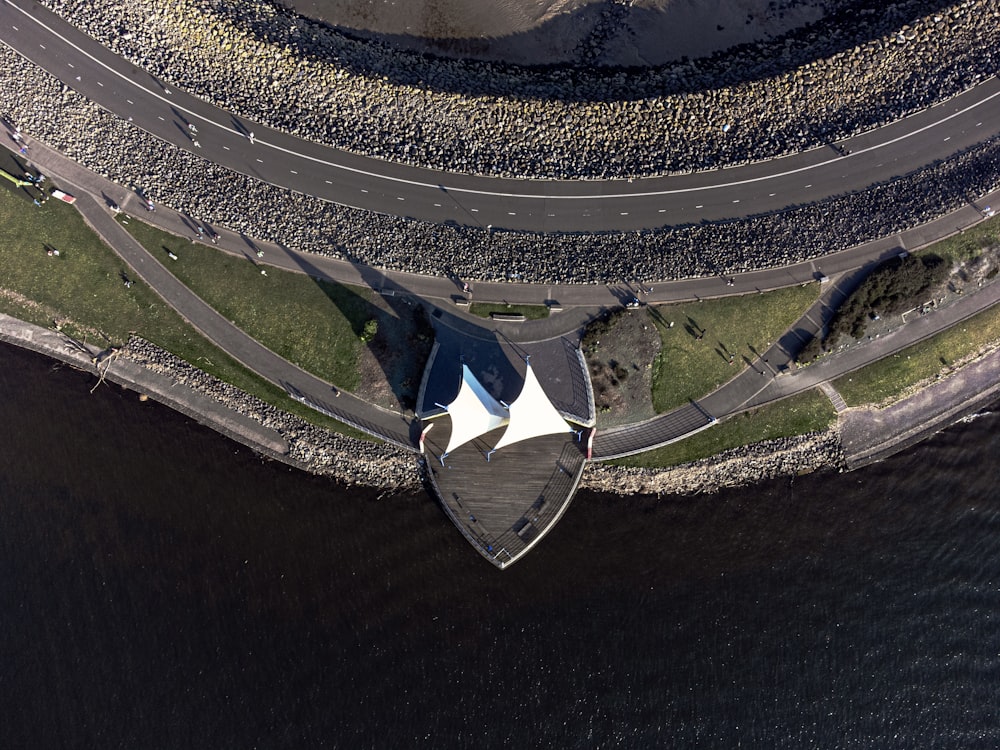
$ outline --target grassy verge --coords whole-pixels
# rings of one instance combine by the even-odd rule
[[[471,313],[480,317],[487,318],[493,313],[512,314],[519,314],[530,320],[546,318],[549,316],[549,310],[546,306],[540,305],[507,304],[503,303],[471,303],[469,310]]]
[[[361,335],[367,322],[383,314],[372,305],[370,290],[317,280],[307,275],[258,265],[243,258],[220,252],[216,248],[175,236],[137,220],[127,220],[126,229],[153,254],[165,258],[172,252],[179,260],[165,260],[168,270],[221,314],[263,345],[309,372],[346,390],[356,390],[359,381],[358,364]]]
[[[1000,216],[996,216],[985,220],[961,233],[933,244],[922,250],[918,254],[934,254],[951,263],[969,262],[980,256],[988,247],[997,245],[1000,241]]]
[[[47,328],[58,320],[65,333],[98,346],[125,343],[134,332],[209,373],[277,407],[300,416],[318,425],[357,437],[363,434],[317,413],[290,398],[282,389],[255,375],[194,331],[148,287],[139,281],[126,288],[121,275],[127,270],[125,264],[94,234],[74,209],[53,199],[37,208],[24,191],[4,183],[0,184],[0,291],[0,311]],[[59,256],[46,254],[48,250],[59,250]]]
[[[840,378],[833,383],[850,406],[880,403],[897,397],[914,384],[931,377],[987,345],[1000,340],[1000,307],[993,307],[928,339]]]
[[[738,415],[679,442],[629,457],[609,462],[614,465],[644,468],[656,468],[673,466],[712,456],[726,450],[767,440],[804,434],[825,429],[830,426],[836,417],[836,413],[829,401],[823,394],[814,389],[766,406]]]
[[[818,284],[809,284],[757,295],[748,295],[652,308],[649,312],[661,335],[662,347],[653,367],[652,392],[654,409],[663,412],[710,392],[732,377],[749,362],[753,361],[787,330],[817,298],[820,290]]]

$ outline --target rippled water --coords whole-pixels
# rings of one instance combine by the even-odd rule
[[[994,747],[1000,744],[996,707],[1000,696],[1000,493],[996,492],[1000,422],[993,414],[956,427],[905,454],[856,473],[817,475],[694,498],[622,498],[582,492],[551,535],[523,561],[502,574],[480,558],[422,492],[379,498],[373,491],[343,487],[270,463],[161,407],[107,385],[89,396],[92,378],[4,346],[0,408],[0,747],[454,747],[515,745],[530,747]]]

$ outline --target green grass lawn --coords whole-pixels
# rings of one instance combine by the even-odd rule
[[[523,315],[526,319],[531,320],[546,318],[549,316],[549,310],[546,306],[540,305],[511,304],[499,303],[471,303],[469,310],[471,313],[480,317],[487,318],[493,313],[514,314],[518,314]]]
[[[977,351],[980,347],[1000,340],[1000,307],[993,307],[926,340],[838,379],[833,384],[850,406],[880,403],[898,396],[911,386],[938,373],[944,368]]]
[[[922,250],[917,254],[935,254],[952,263],[965,262],[975,259],[987,248],[1000,242],[1000,215],[985,220],[961,233],[940,241]]]
[[[767,440],[804,434],[825,429],[834,422],[836,413],[828,398],[816,389],[740,414],[676,443],[608,463],[629,467],[653,468],[673,466],[712,456],[726,450]]]
[[[653,406],[657,412],[663,412],[705,395],[735,375],[746,365],[745,358],[753,361],[758,358],[754,351],[762,353],[787,330],[818,297],[820,289],[818,284],[808,284],[765,293],[650,308],[650,315],[658,327],[662,341],[661,351],[654,363],[652,383]],[[729,361],[729,355],[733,355],[733,365]]]
[[[58,318],[65,333],[98,346],[123,345],[133,332],[217,377],[284,410],[302,416],[313,423],[351,435],[363,435],[290,399],[283,389],[253,374],[200,335],[139,280],[126,289],[121,276],[128,267],[95,235],[71,206],[52,200],[37,208],[23,191],[4,181],[0,186],[0,291],[0,311],[47,328]],[[58,250],[60,255],[48,256],[47,249]]]
[[[25,191],[5,182],[0,185],[0,311],[48,328],[57,319],[65,332],[96,345],[124,344],[133,332],[226,382],[316,424],[348,434],[364,436],[295,402],[281,389],[250,372],[195,331],[142,282],[124,286],[125,264],[91,231],[72,207],[53,200],[37,208]],[[373,305],[370,290],[317,281],[306,275],[269,268],[265,277],[255,263],[157,230],[135,219],[126,226],[149,249],[165,258],[168,251],[178,256],[178,261],[164,260],[169,270],[227,318],[280,355],[344,389],[353,390],[358,382],[359,337],[367,322],[375,320],[379,327],[406,325]],[[659,413],[700,397],[725,382],[774,342],[817,297],[819,285],[809,284],[763,294],[648,308],[663,343],[653,367],[652,403]],[[1000,336],[1000,307],[984,313],[903,352],[838,380],[836,386],[850,405],[882,402]],[[684,441],[622,461],[623,466],[672,466],[760,440],[823,429],[835,416],[825,396],[810,392],[729,420]],[[950,260],[970,259],[1000,240],[1000,216],[926,249]],[[549,315],[546,306],[473,303],[471,311],[486,318],[492,312],[519,313],[532,320]],[[13,174],[24,170],[7,155],[2,166]]]
[[[359,377],[357,364],[361,345],[359,338],[367,321],[374,318],[381,324],[391,325],[383,313],[371,304],[371,290],[316,280],[307,275],[259,265],[246,258],[230,255],[215,248],[167,233],[132,218],[125,228],[152,253],[166,259],[169,251],[179,257],[176,261],[164,260],[168,270],[215,309],[259,342],[309,372],[349,391],[357,388]]]
[[[11,313],[41,325],[52,326],[54,318],[69,318],[64,329],[95,344],[124,343],[133,330],[172,351],[194,346],[193,340],[200,337],[190,329],[145,285],[138,283],[126,289],[121,276],[128,269],[88,227],[74,208],[53,199],[38,208],[18,190],[5,185],[0,194],[0,288],[16,291],[35,304],[21,304],[7,298],[7,306]],[[59,256],[47,256],[48,249],[59,251]]]

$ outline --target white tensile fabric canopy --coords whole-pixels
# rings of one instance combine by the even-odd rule
[[[496,445],[495,450],[523,440],[546,435],[571,431],[569,425],[550,402],[533,372],[528,361],[523,388],[517,399],[510,404],[510,416],[507,428],[500,440]]]
[[[467,365],[463,364],[462,382],[459,392],[453,401],[447,405],[447,411],[451,418],[452,426],[451,435],[445,453],[450,453],[453,449],[509,422],[509,415],[506,409],[496,401],[475,377]]]

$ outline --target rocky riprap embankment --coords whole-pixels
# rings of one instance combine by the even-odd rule
[[[222,404],[278,432],[289,444],[288,455],[281,458],[309,472],[334,478],[346,483],[356,483],[386,489],[414,488],[419,485],[420,470],[414,454],[384,443],[372,443],[344,436],[312,425],[211,376],[139,337],[132,337],[120,355],[152,371],[167,375],[178,383],[208,395]],[[580,485],[588,489],[621,494],[692,494],[751,484],[767,479],[825,469],[841,470],[846,466],[838,431],[832,429],[823,433],[771,440],[725,452],[715,457],[668,469],[635,469],[602,464],[589,465]]]
[[[630,71],[577,68],[526,69],[494,64],[437,59],[355,39],[293,14],[266,0],[90,0],[43,0],[45,4],[119,54],[157,76],[240,115],[298,135],[371,156],[452,171],[498,175],[582,178],[643,175],[704,169],[765,159],[815,146],[868,129],[943,100],[996,73],[1000,52],[1000,11],[995,0],[969,0],[949,5],[921,0],[890,3],[845,1],[817,27],[800,29],[780,39],[742,47],[699,60]]]
[[[769,479],[820,470],[844,470],[846,463],[839,435],[835,428],[822,433],[771,440],[727,451],[711,458],[667,469],[647,469],[622,467],[605,464],[590,464],[585,472],[581,486],[588,489],[625,495],[636,494],[692,494],[717,491],[724,488],[743,486]]]
[[[413,454],[387,444],[358,440],[314,426],[213,377],[139,337],[132,337],[120,355],[154,372],[165,374],[178,383],[206,394],[225,406],[278,432],[289,444],[287,456],[274,456],[315,474],[328,476],[349,484],[362,484],[383,489],[412,489],[419,485],[422,470]],[[838,432],[832,429],[823,433],[767,441],[725,452],[715,457],[668,469],[634,469],[602,464],[589,464],[581,484],[584,488],[618,494],[692,494],[717,491],[726,487],[744,486],[768,479],[825,469],[841,470],[846,466]]]
[[[858,193],[807,206],[732,222],[666,228],[654,231],[583,234],[542,234],[431,224],[334,205],[240,175],[155,138],[101,109],[5,47],[0,45],[0,88],[4,93],[6,114],[29,135],[39,138],[120,185],[149,192],[161,204],[183,212],[197,220],[299,250],[397,270],[438,275],[450,272],[469,279],[550,283],[636,282],[742,272],[818,257],[919,224],[1000,186],[1000,139],[909,176]]]
[[[349,484],[360,484],[386,489],[414,488],[419,485],[419,474],[415,455],[386,443],[369,442],[352,438],[311,425],[304,420],[281,410],[213,377],[141,338],[132,337],[120,354],[151,371],[167,375],[176,382],[208,395],[220,403],[279,433],[289,444],[287,456],[278,457],[313,473],[331,477]]]

